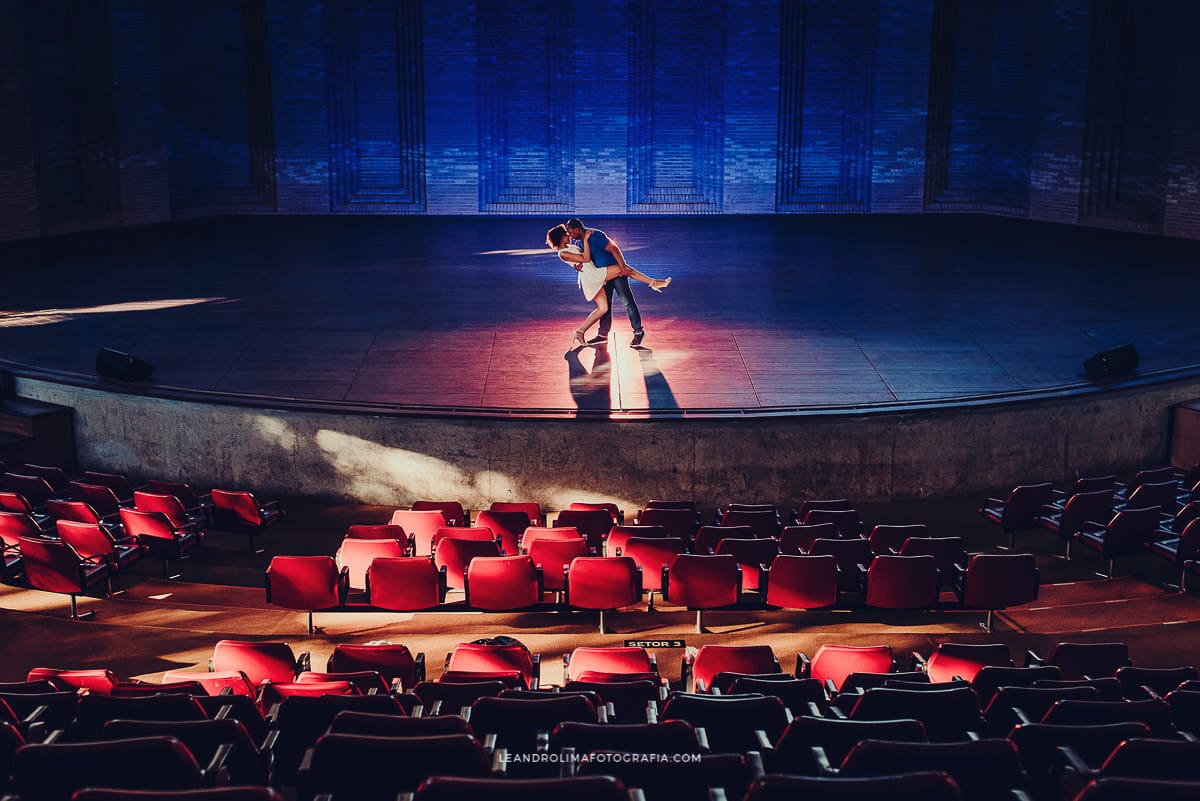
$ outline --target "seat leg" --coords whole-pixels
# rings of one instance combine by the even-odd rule
[[[993,610],[989,609],[986,613],[986,617],[984,622],[980,624],[980,625],[984,632],[991,633],[992,628]]]
[[[89,610],[82,613],[78,612],[77,605],[77,596],[73,593],[69,595],[70,603],[70,620],[75,621],[91,619],[95,616],[95,610]]]
[[[696,609],[696,624],[695,631],[698,635],[704,633],[703,623],[702,619],[703,611],[702,609]]]
[[[648,599],[647,612],[654,612],[654,602],[655,590],[648,590]]]
[[[314,632],[314,628],[313,613],[310,609],[307,613],[307,634],[311,636]]]
[[[605,610],[601,609],[603,610],[599,610],[599,634],[607,634],[605,616]]]

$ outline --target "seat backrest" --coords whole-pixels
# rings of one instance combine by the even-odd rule
[[[216,525],[234,529],[259,528],[263,525],[263,516],[258,502],[249,491],[233,490],[226,490],[214,488],[211,492],[214,510],[214,516]]]
[[[554,527],[573,527],[586,538],[588,546],[597,552],[602,548],[605,537],[613,525],[613,518],[610,512],[603,509],[581,510],[572,510],[568,509],[559,512],[554,523]]]
[[[28,514],[33,512],[33,506],[24,496],[17,492],[11,491],[2,491],[0,494],[0,510],[5,512],[22,513]]]
[[[1140,700],[1151,697],[1146,691],[1147,688],[1161,697],[1171,692],[1183,682],[1200,679],[1195,666],[1186,665],[1172,668],[1150,668],[1126,666],[1117,669],[1115,676],[1121,684],[1125,698],[1129,700]]]
[[[37,537],[42,536],[42,532],[32,517],[27,512],[0,511],[0,540],[6,546],[18,546],[21,537]]]
[[[176,539],[176,532],[169,519],[164,514],[157,512],[149,512],[128,507],[120,507],[119,516],[127,535],[134,537],[148,537],[160,540],[172,541]]]
[[[470,722],[478,736],[497,734],[497,745],[521,753],[536,752],[538,732],[551,732],[558,724],[568,721],[595,723],[597,719],[596,709],[585,696],[572,693],[555,693],[543,698],[481,697],[471,705]]]
[[[846,574],[856,574],[858,564],[870,565],[874,558],[869,541],[860,537],[848,537],[835,539],[818,539],[813,542],[808,552],[809,556],[831,555],[836,558],[839,568]]]
[[[179,527],[184,525],[188,522],[187,511],[178,497],[169,493],[159,493],[147,492],[138,490],[134,492],[134,499],[136,508],[143,511],[160,513],[165,515],[175,527]]]
[[[616,646],[601,647],[593,646],[579,646],[572,651],[564,669],[564,676],[567,681],[585,671],[598,673],[617,674],[646,673],[658,672],[645,648]]]
[[[1094,522],[1102,523],[1110,519],[1113,513],[1114,493],[1112,488],[1088,492],[1077,492],[1069,498],[1063,508],[1059,522],[1059,535],[1064,538],[1071,537],[1082,529],[1085,523]]]
[[[828,708],[828,697],[821,682],[810,678],[797,679],[786,673],[749,675],[738,673],[723,672],[715,675],[712,680],[712,688],[720,690],[722,694],[742,694],[755,693],[779,698],[794,715],[809,714],[809,703],[814,704],[820,709]]]
[[[838,539],[837,527],[832,523],[822,523],[820,524],[806,525],[802,524],[785,526],[781,531],[778,545],[781,554],[798,555],[807,553],[816,539]]]
[[[683,553],[686,547],[686,541],[679,538],[649,538],[635,537],[628,540],[623,554],[632,559],[642,570],[643,587],[647,590],[662,590],[661,578],[663,567],[670,565],[679,554]]]
[[[1168,481],[1152,482],[1138,484],[1129,495],[1127,499],[1127,505],[1131,508],[1137,508],[1153,506],[1159,506],[1165,509],[1174,510],[1178,491],[1178,482],[1172,479]]]
[[[201,504],[200,499],[190,485],[184,482],[151,479],[144,482],[149,493],[170,495],[176,498],[187,509],[195,509]],[[134,496],[136,506],[136,490]]]
[[[670,583],[665,591],[667,602],[699,609],[733,605],[739,600],[741,585],[741,571],[735,557],[724,555],[679,554],[669,566]]]
[[[721,518],[721,526],[725,527],[734,526],[748,526],[753,532],[755,537],[777,538],[781,531],[781,522],[778,512],[773,509],[741,509],[733,508],[725,511]]]
[[[82,558],[87,559],[110,556],[115,552],[114,544],[98,523],[84,522],[61,519],[56,522],[56,529],[60,538],[69,544]]]
[[[433,539],[440,528],[447,525],[445,515],[439,510],[434,509],[424,510],[396,509],[392,514],[388,524],[402,527],[407,534],[412,538],[415,550],[415,555],[420,556],[432,555]]]
[[[542,591],[540,573],[529,555],[515,555],[472,560],[467,569],[466,599],[469,606],[479,609],[500,611],[527,607],[540,602]]]
[[[340,795],[360,801],[392,801],[401,793],[412,792],[430,775],[483,777],[490,774],[490,761],[476,739],[466,734],[433,735],[426,737],[383,737],[340,733],[324,735],[316,742],[302,778],[306,793]]]
[[[288,608],[306,610],[331,608],[337,606],[344,601],[344,595],[341,591],[339,569],[331,556],[273,556],[266,570],[267,598],[269,603]]]
[[[757,569],[760,565],[770,565],[778,552],[777,542],[771,538],[756,538],[748,539],[726,538],[719,541],[714,551],[715,553],[732,555],[744,566],[750,566]]]
[[[1049,504],[1053,497],[1053,484],[1049,482],[1015,486],[1009,493],[1006,499],[1002,519],[1003,528],[1007,531],[1036,527],[1036,519],[1043,505]]]
[[[59,669],[40,667],[34,667],[27,674],[27,681],[49,680],[56,686],[63,689],[70,688],[86,691],[90,694],[107,695],[119,681],[110,669]]]
[[[1036,723],[1017,726],[1008,735],[1008,739],[1016,745],[1023,765],[1034,781],[1058,790],[1057,767],[1062,762],[1057,748],[1069,746],[1079,754],[1090,766],[1098,768],[1103,761],[1120,742],[1133,737],[1149,737],[1149,728],[1143,724],[1135,722],[1089,725],[1060,725]]]
[[[411,688],[416,682],[416,661],[407,645],[395,643],[354,644],[335,644],[327,663],[327,671],[332,672],[354,672],[366,670],[378,671],[389,684],[398,678],[405,689]]]
[[[411,508],[415,511],[435,510],[442,512],[449,526],[466,526],[467,516],[460,501],[444,501],[418,500],[413,502]]]
[[[121,507],[119,498],[110,487],[76,481],[70,483],[70,494],[72,499],[82,501],[88,504],[102,517],[107,517],[116,514]]]
[[[860,742],[852,748],[843,761],[839,775],[848,777],[896,775],[911,771],[941,770],[950,773],[967,798],[1000,798],[999,789],[1022,789],[1027,782],[1015,745],[1006,739],[967,740],[958,742],[901,742],[869,739]]]
[[[706,525],[700,527],[696,530],[692,549],[695,554],[708,554],[715,550],[720,541],[727,538],[734,539],[744,539],[755,538],[755,532],[751,527],[742,525],[732,526],[724,526]]]
[[[444,599],[446,587],[446,574],[435,566],[431,557],[377,557],[372,560],[366,572],[366,583],[370,604],[380,608],[399,611],[415,611],[437,607]]]
[[[696,535],[699,526],[698,517],[695,511],[691,509],[647,508],[641,514],[637,521],[639,525],[653,525],[662,526],[668,537],[682,539],[686,542],[691,542]]]
[[[611,502],[572,502],[568,505],[567,510],[572,511],[585,511],[599,509],[606,511],[610,517],[610,525],[618,525],[623,518],[623,512],[619,507],[617,503]]]
[[[489,510],[500,512],[520,512],[525,514],[529,521],[529,525],[539,526],[543,525],[544,517],[540,505],[536,502],[529,501],[503,502],[497,501],[490,504]]]
[[[329,726],[329,733],[363,734],[375,736],[418,737],[452,734],[463,734],[474,735],[474,730],[466,719],[456,714],[444,714],[422,717],[380,714],[348,710],[337,713]]]
[[[1033,683],[1033,688],[1049,688],[1090,687],[1098,692],[1101,700],[1119,701],[1124,697],[1123,690],[1118,679],[1114,676],[1107,676],[1098,678],[1056,679],[1038,680]]]
[[[454,539],[480,541],[487,541],[495,543],[500,547],[497,537],[490,528],[483,526],[443,526],[434,534],[432,545],[433,550],[436,554],[437,547],[440,541],[447,538]]]
[[[987,722],[989,731],[997,735],[1006,733],[1021,722],[1021,717],[1017,713],[1017,709],[1027,720],[1040,721],[1052,705],[1060,700],[1072,699],[1079,700],[1101,700],[1098,692],[1094,687],[1076,686],[1072,687],[1038,688],[1034,687],[1000,687],[985,704]]]
[[[521,674],[527,686],[533,686],[534,671],[532,655],[526,647],[519,643],[492,644],[475,642],[457,644],[446,662],[446,670],[470,672],[516,671]]]
[[[974,554],[969,558],[962,588],[962,601],[965,605],[982,608],[997,609],[1028,603],[1038,597],[1040,579],[1035,556],[1031,554],[1006,553],[1002,554]]]
[[[154,721],[187,721],[206,720],[207,716],[202,706],[190,695],[167,693],[145,697],[128,698],[90,693],[81,697],[77,706],[76,717],[66,735],[72,741],[94,740],[102,737],[104,725],[109,721],[119,719]]]
[[[916,537],[906,541],[901,547],[899,555],[903,556],[926,555],[934,556],[937,568],[947,579],[952,575],[956,565],[964,563],[967,556],[963,539],[959,537]]]
[[[522,511],[483,510],[476,515],[475,526],[488,528],[492,531],[493,535],[500,538],[502,551],[508,556],[520,554],[519,545],[524,532],[531,524],[528,515]]]
[[[345,538],[362,539],[391,539],[406,543],[410,540],[403,527],[389,524],[372,525],[354,524],[347,527]]]
[[[660,526],[626,525],[614,525],[610,529],[605,541],[605,554],[609,556],[618,556],[622,555],[629,539],[636,537],[641,538],[661,538],[666,537],[666,531]]]
[[[132,484],[125,475],[94,471],[85,471],[82,476],[82,483],[107,487],[115,494],[118,499],[124,502],[132,501],[134,489]]]
[[[900,742],[928,742],[924,724],[914,719],[902,719],[875,721],[853,720],[802,715],[794,718],[782,735],[771,758],[771,771],[790,773],[817,773],[818,767],[811,752],[812,747],[822,747],[831,765],[838,767],[852,748],[862,740],[873,739]]]
[[[857,510],[849,509],[814,508],[806,513],[801,522],[808,525],[827,523],[832,523],[838,532],[839,537],[858,537],[862,531],[861,519]]]
[[[712,678],[719,673],[726,672],[749,674],[780,673],[781,667],[770,645],[725,646],[708,644],[700,647],[695,656],[692,666],[692,675],[696,692],[708,692],[712,685]]]
[[[232,694],[253,697],[257,692],[246,675],[240,670],[209,671],[185,669],[164,671],[162,678],[163,684],[187,681],[199,682],[210,696],[218,696],[227,690]]]
[[[660,686],[655,674],[643,674],[645,678],[626,680],[619,680],[624,676],[632,676],[637,674],[617,674],[584,670],[572,673],[583,678],[577,679],[573,678],[565,683],[564,690],[595,692],[607,704],[611,705],[610,721],[617,723],[646,723],[648,705],[658,703]]]
[[[440,569],[445,567],[448,587],[459,589],[465,587],[465,573],[473,560],[500,557],[500,548],[493,539],[478,540],[451,538],[443,538],[437,545],[434,555],[434,565]]]
[[[31,743],[20,749],[14,757],[12,785],[23,801],[62,801],[70,798],[74,791],[86,787],[97,787],[160,790],[181,790],[202,787],[203,777],[199,765],[185,746],[174,737],[159,736],[77,743]]]
[[[804,500],[796,511],[795,518],[800,521],[804,521],[810,511],[817,509],[840,511],[855,510],[855,503],[849,499],[843,498],[835,498],[833,499],[808,499]]]
[[[823,644],[812,658],[810,676],[823,682],[832,681],[836,689],[841,690],[846,678],[855,673],[887,674],[894,670],[895,664],[890,645],[852,646],[836,644]]]
[[[931,742],[946,742],[968,739],[969,732],[979,732],[982,722],[977,695],[970,687],[919,691],[884,687],[867,690],[856,702],[849,717],[858,720],[883,720],[905,718],[915,718],[923,722]]]
[[[598,557],[579,556],[569,563],[569,593],[568,600],[571,606],[587,609],[614,609],[636,603],[642,599],[642,573],[633,558],[620,556]]]
[[[420,681],[413,688],[413,693],[417,695],[427,709],[431,710],[436,703],[441,702],[439,715],[458,714],[463,707],[470,707],[477,698],[498,696],[507,688],[502,680],[489,679],[472,682],[448,682]]]
[[[1082,643],[1062,642],[1057,644],[1047,663],[1060,667],[1064,679],[1074,679],[1086,677],[1095,678],[1113,676],[1118,668],[1131,664],[1128,645],[1122,642],[1094,643]]]
[[[84,523],[100,523],[100,516],[86,503],[82,501],[74,501],[55,499],[51,498],[46,501],[45,508],[48,515],[59,520],[73,521]]]
[[[137,737],[170,736],[180,740],[201,766],[209,764],[220,748],[227,745],[232,747],[225,763],[233,784],[264,784],[268,781],[265,762],[257,746],[241,722],[232,718],[214,719],[203,718],[194,720],[163,720],[113,719],[104,724],[101,739],[125,739]]]
[[[1095,725],[1108,723],[1135,722],[1147,724],[1153,736],[1162,737],[1175,736],[1175,731],[1171,718],[1171,709],[1164,700],[1147,700],[1137,701],[1057,700],[1042,718],[1041,722],[1051,724],[1080,725]]]
[[[780,699],[772,696],[745,695],[715,696],[687,693],[672,693],[665,702],[660,713],[660,720],[682,719],[706,731],[712,753],[736,753],[758,749],[755,730],[763,730],[771,743],[777,742],[788,724],[787,711]]]
[[[26,578],[34,588],[46,591],[72,594],[83,592],[85,588],[80,566],[80,557],[69,544],[64,541],[22,536],[19,541]]]
[[[1200,781],[1200,741],[1175,739],[1132,738],[1119,744],[1100,767],[1100,776],[1107,777]]]
[[[1117,513],[1109,522],[1104,533],[1102,554],[1111,557],[1140,554],[1147,543],[1154,539],[1159,525],[1161,508],[1157,506],[1135,508],[1127,506],[1124,510]]]
[[[939,598],[939,579],[936,559],[930,555],[915,556],[881,555],[874,558],[868,567],[867,580],[867,590],[864,601],[869,606],[897,609],[922,608],[936,605]]]
[[[899,552],[906,540],[912,537],[928,537],[929,533],[927,524],[880,524],[873,527],[868,536],[872,551],[876,554]]]
[[[289,645],[283,642],[258,642],[231,640],[219,640],[214,647],[211,663],[213,671],[241,670],[255,687],[266,681],[285,683],[293,681],[296,673],[296,657]]]
[[[360,539],[347,536],[338,548],[336,559],[338,566],[349,570],[349,586],[354,589],[365,589],[367,571],[374,559],[382,557],[389,558],[402,558],[407,556],[407,544],[397,539]]]
[[[767,578],[766,604],[791,609],[819,608],[836,604],[838,599],[838,570],[836,558],[832,555],[818,556],[790,555],[781,553],[773,559]]]
[[[1014,663],[1007,644],[1002,643],[969,644],[944,642],[939,644],[927,660],[926,669],[932,683],[947,682],[959,677],[973,683],[978,671],[985,666],[995,666],[1012,667]]]
[[[542,537],[537,537],[527,543],[528,554],[535,564],[542,569],[544,586],[548,590],[559,590],[565,587],[564,572],[568,565],[577,557],[587,556],[589,552],[588,542],[582,537],[560,540],[546,539]]]
[[[551,753],[557,753],[566,747],[574,748],[577,754],[583,755],[598,751],[618,751],[634,753],[699,754],[703,751],[693,725],[683,720],[672,720],[656,723],[596,723],[569,721],[560,723],[552,730],[549,746]]]
[[[54,494],[54,490],[43,477],[8,472],[3,475],[4,484],[7,489],[20,495],[34,508],[40,508]]]
[[[1097,779],[1088,783],[1076,797],[1076,801],[1126,801],[1126,799],[1139,799],[1139,801],[1191,801],[1200,795],[1200,781],[1185,781],[1110,777]]]
[[[986,665],[979,668],[971,682],[979,697],[981,704],[986,708],[998,690],[1005,687],[1031,687],[1035,681],[1048,679],[1053,680],[1061,677],[1061,670],[1056,666],[1031,666],[1025,667]]]

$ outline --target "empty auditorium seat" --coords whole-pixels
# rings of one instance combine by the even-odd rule
[[[607,633],[605,613],[641,602],[642,596],[642,571],[631,557],[594,557],[578,556],[570,562],[563,601],[572,608],[598,611],[600,634]]]
[[[1032,665],[1054,665],[1060,668],[1064,679],[1096,678],[1113,676],[1118,668],[1132,664],[1127,643],[1122,642],[1084,643],[1059,642],[1047,658],[1043,659],[1033,652],[1027,652],[1026,663]]]
[[[1112,517],[1106,524],[1096,523],[1085,525],[1076,535],[1076,540],[1081,544],[1098,553],[1108,561],[1107,578],[1113,578],[1116,558],[1143,553],[1158,535],[1160,506],[1140,508],[1127,507]]]
[[[214,646],[210,663],[211,669],[218,672],[229,671],[241,671],[255,688],[265,681],[280,683],[292,682],[299,673],[311,669],[309,652],[302,652],[297,656],[288,644],[283,642],[261,642],[224,639],[217,642]]]
[[[348,568],[339,570],[333,558],[328,556],[274,556],[265,571],[266,603],[290,609],[304,610],[307,614],[307,634],[314,632],[313,618],[314,611],[333,609],[345,603],[348,590]]]
[[[496,542],[490,538],[481,540],[452,538],[448,537],[438,541],[433,557],[434,565],[440,570],[444,570],[448,587],[454,589],[465,589],[467,568],[474,560],[500,557],[500,549]]]
[[[683,665],[683,681],[690,691],[701,693],[709,692],[715,677],[722,673],[737,673],[750,675],[780,673],[782,668],[770,645],[755,645],[727,646],[710,644],[701,646],[690,663],[685,659]]]
[[[822,523],[810,525],[799,524],[786,526],[782,529],[778,543],[780,554],[797,555],[807,554],[815,541],[819,539],[840,539],[836,526],[832,523]]]
[[[679,554],[663,573],[663,598],[666,603],[683,606],[696,611],[696,633],[703,633],[703,610],[734,606],[739,601],[741,592],[741,568],[732,556],[722,555]]]
[[[505,502],[498,501],[490,503],[489,511],[506,512],[520,512],[525,514],[529,521],[529,525],[536,526],[543,526],[545,518],[539,504],[532,501],[509,501]]]
[[[397,611],[417,611],[435,608],[444,602],[447,591],[447,570],[436,568],[431,557],[389,557],[374,558],[367,570],[365,585],[368,602],[374,607]]]
[[[1028,603],[1037,599],[1040,586],[1040,574],[1036,566],[1035,557],[1031,554],[1011,554],[975,554],[970,557],[965,568],[957,571],[954,576],[954,589],[960,603],[968,607],[985,609],[987,614],[982,628],[990,633],[994,611]]]
[[[415,511],[423,511],[434,510],[442,512],[448,526],[457,527],[464,527],[469,525],[469,520],[461,502],[457,501],[447,501],[417,500],[412,503],[411,509]]]
[[[817,609],[836,605],[839,596],[838,581],[839,573],[836,559],[833,555],[817,556],[794,555],[781,553],[775,557],[763,578],[763,591],[765,603],[769,606],[787,609]]]
[[[773,751],[767,753],[767,767],[772,772],[808,775],[819,775],[821,771],[820,759],[814,756],[813,748],[821,748],[829,765],[838,766],[857,743],[867,739],[884,740],[895,742],[927,742],[928,738],[923,723],[914,719],[904,719],[876,721],[802,715],[794,718],[782,734]]]
[[[686,548],[686,540],[672,537],[653,537],[649,538],[635,537],[627,540],[623,554],[632,559],[642,572],[643,589],[649,594],[649,608],[653,609],[655,592],[662,592],[664,571]]]
[[[881,555],[874,558],[864,572],[860,570],[861,594],[865,605],[885,609],[923,609],[937,606],[939,599],[939,580],[936,559],[932,556],[915,556]]]
[[[468,567],[465,585],[465,599],[468,607],[488,611],[505,611],[533,606],[540,603],[543,591],[543,581],[541,572],[528,555],[516,555],[473,560]]]
[[[1014,663],[1007,645],[1003,643],[972,644],[943,642],[937,645],[927,659],[914,652],[914,661],[921,665],[933,683],[948,682],[958,678],[972,683],[979,671],[986,666],[1012,667]]]
[[[200,542],[201,534],[193,528],[176,528],[165,515],[155,512],[145,512],[129,507],[122,507],[119,511],[120,519],[127,535],[135,539],[145,551],[147,555],[161,561],[163,579],[178,578],[170,573],[170,561],[186,558],[189,554]]]
[[[789,722],[786,708],[778,697],[751,695],[717,696],[687,693],[671,693],[663,705],[660,714],[662,721],[677,719],[685,720],[698,729],[703,729],[712,753],[743,753],[749,751],[760,751],[778,741]]]
[[[457,644],[446,660],[445,670],[473,673],[481,673],[514,671],[519,673],[526,687],[536,688],[540,679],[540,655],[533,653],[522,644],[510,638],[496,638],[491,641],[484,640]]]
[[[261,535],[265,530],[279,523],[283,518],[285,511],[281,501],[275,500],[260,502],[251,492],[242,490],[227,490],[214,488],[211,492],[213,507],[212,525],[216,528],[228,531],[244,533],[248,536],[251,549],[256,550],[254,537]]]
[[[355,644],[342,643],[335,645],[327,663],[327,672],[353,672],[365,670],[378,671],[389,684],[398,680],[404,689],[409,690],[418,682],[425,680],[425,653],[418,653],[415,657],[407,646],[402,643],[379,643]]]
[[[502,551],[505,555],[512,556],[520,553],[519,544],[523,536],[525,529],[531,525],[529,517],[524,511],[483,510],[476,515],[475,526],[488,528],[495,537],[499,539]]]
[[[799,653],[796,673],[797,677],[811,677],[823,682],[830,682],[834,691],[841,691],[846,678],[857,673],[887,674],[893,672],[896,666],[890,646],[884,645],[862,646],[849,646],[837,644],[823,644],[810,660],[805,653]]]
[[[335,558],[338,566],[348,571],[348,581],[350,590],[365,590],[367,571],[375,558],[402,558],[408,555],[407,543],[397,539],[356,538],[347,536],[343,540],[335,554]]]
[[[106,562],[114,573],[138,561],[144,550],[134,538],[115,539],[99,522],[83,522],[61,519],[55,523],[59,538],[70,545],[82,559]]]
[[[94,611],[79,615],[77,605],[77,596],[87,592],[90,588],[103,584],[106,589],[106,597],[111,591],[111,569],[108,562],[85,559],[72,548],[70,544],[61,540],[21,536],[19,540],[23,569],[30,586],[43,591],[67,594],[70,600],[70,620],[76,620],[93,615]]]
[[[1010,550],[1014,545],[1016,532],[1039,527],[1038,519],[1043,507],[1053,500],[1053,485],[1048,482],[1032,484],[1018,485],[1013,488],[1004,499],[988,497],[978,512],[987,520],[1000,526],[1003,532],[1009,536],[1007,546]]]
[[[1047,505],[1043,507],[1037,519],[1040,526],[1059,535],[1065,542],[1065,557],[1070,558],[1071,546],[1076,534],[1088,523],[1107,521],[1113,516],[1114,493],[1112,488],[1088,492],[1077,492],[1066,499],[1065,503],[1058,505]]]

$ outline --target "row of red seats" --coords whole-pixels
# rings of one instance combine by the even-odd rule
[[[847,720],[836,714],[836,700],[818,694],[793,721],[776,689],[799,683],[820,690],[823,676],[831,682],[848,667],[885,667],[879,656],[895,663],[882,648],[823,647],[812,660],[800,659],[810,675],[798,680],[780,673],[769,647],[707,647],[695,656],[696,669],[777,667],[764,673],[735,675],[728,695],[671,694],[662,706],[659,723],[604,724],[591,694],[604,693],[608,684],[597,682],[598,692],[531,695],[527,691],[476,698],[467,717],[402,720],[415,709],[392,697],[290,696],[275,709],[274,782],[299,788],[301,797],[342,790],[356,797],[375,798],[374,792],[411,790],[432,772],[483,777],[492,771],[477,734],[495,734],[495,747],[519,754],[535,753],[538,731],[551,731],[544,753],[647,749],[659,753],[712,753],[700,785],[745,789],[761,767],[746,780],[747,751],[758,750],[772,770],[844,776],[878,775],[898,765],[949,772],[971,799],[990,791],[1041,788],[1052,779],[1057,749],[1066,741],[1087,755],[1074,763],[1075,779],[1119,775],[1137,763],[1160,771],[1170,755],[1187,757],[1181,748],[1136,743],[1129,753],[1114,750],[1126,740],[1155,733],[1159,739],[1173,737],[1179,727],[1140,701],[1108,702],[1075,698],[1080,692],[1099,693],[1085,678],[1053,689],[1061,695],[1040,723],[1018,723],[1006,738],[969,741],[969,732],[982,729],[978,691],[961,677],[917,688],[879,685],[857,694]],[[991,668],[1011,671],[1000,686],[1021,689],[1015,670],[1043,676],[1060,665],[1014,668],[1004,646],[957,646],[949,643],[926,659],[926,682],[941,671],[976,671],[971,684]],[[1047,662],[1061,661],[1071,669],[1105,670],[1122,654],[1118,644],[1081,645],[1061,645]],[[501,667],[523,650],[518,644],[495,643],[474,647],[479,668]],[[583,761],[582,771],[595,770],[654,785],[653,778]],[[617,657],[608,667],[630,667],[628,649],[594,649]],[[739,693],[738,682],[768,682],[762,694]],[[1171,695],[1192,698],[1192,721],[1198,721],[1195,691],[1182,686]],[[711,689],[724,684],[732,674],[721,669],[711,680]],[[1166,680],[1166,673],[1148,671],[1136,680]],[[1004,689],[997,689],[986,710],[990,717]],[[852,673],[840,676],[841,693],[847,693]],[[887,671],[860,675],[894,676],[903,685],[903,675]],[[422,742],[397,742],[422,731]],[[576,653],[572,662],[603,657]],[[1086,713],[1092,724],[1069,723]],[[118,726],[112,736],[131,734]]]

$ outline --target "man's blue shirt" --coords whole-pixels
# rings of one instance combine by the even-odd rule
[[[609,241],[606,235],[601,231],[593,229],[589,241],[592,259],[593,263],[598,267],[606,267],[617,264],[615,257],[606,250]]]

